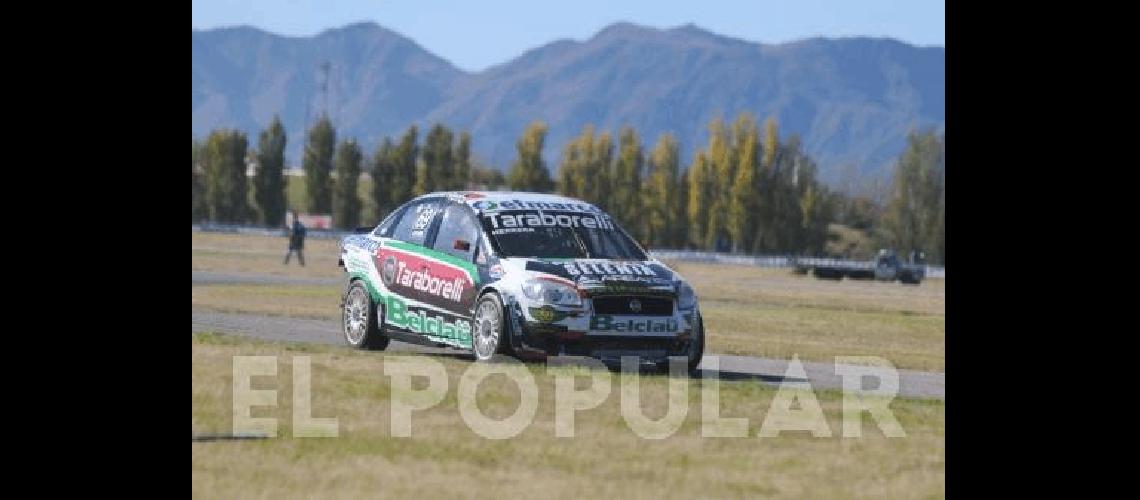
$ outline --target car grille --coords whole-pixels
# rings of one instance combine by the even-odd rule
[[[672,298],[633,296],[606,296],[593,298],[593,305],[595,313],[599,314],[616,315],[667,316],[673,315],[673,302]],[[635,300],[640,301],[640,311],[634,311],[630,303]]]
[[[585,340],[560,342],[559,346],[552,347],[552,352],[559,352],[559,347],[563,348],[565,353],[572,356],[591,356],[602,354],[632,355],[636,353],[641,353],[664,356],[681,353],[684,346],[684,341],[674,338],[647,338],[641,339],[615,338],[611,339],[602,337]]]

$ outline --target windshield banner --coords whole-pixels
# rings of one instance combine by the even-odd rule
[[[552,227],[597,229],[611,230],[615,228],[610,216],[602,214],[591,214],[556,212],[528,211],[520,211],[516,213],[491,213],[483,216],[489,221],[493,234],[502,234],[512,232],[531,232],[537,228]]]

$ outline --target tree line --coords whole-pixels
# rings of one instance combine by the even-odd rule
[[[372,180],[368,198],[372,218],[379,219],[412,197],[435,191],[471,189],[499,189],[507,182],[501,172],[472,162],[470,133],[457,134],[442,124],[433,125],[420,145],[418,128],[413,125],[399,138],[385,137],[371,155],[366,155],[354,138],[337,139],[336,130],[327,117],[322,117],[306,132],[302,166],[305,180],[302,206],[287,207],[284,154],[287,138],[279,118],[275,117],[269,126],[260,133],[257,151],[249,150],[245,133],[230,129],[213,130],[203,142],[193,141],[193,222],[254,223],[274,227],[284,225],[286,212],[292,210],[331,215],[335,228],[348,229],[377,222],[365,219],[365,200],[359,196],[361,174],[367,172]],[[246,172],[251,164],[254,171],[248,187]]]
[[[539,121],[528,126],[517,145],[518,157],[507,176],[510,189],[551,191],[586,200],[608,211],[637,239],[653,247],[691,248],[754,253],[788,252],[818,254],[824,251],[829,225],[834,219],[830,190],[815,179],[816,165],[801,149],[796,135],[780,142],[775,119],[768,119],[762,131],[752,114],[743,113],[729,126],[717,118],[709,124],[709,143],[697,152],[687,168],[682,169],[677,138],[666,132],[648,150],[634,128],[625,126],[619,131],[616,144],[610,132],[599,132],[590,124],[564,146],[556,180],[550,177],[540,155],[547,127]]]
[[[869,234],[877,246],[897,249],[903,257],[913,250],[925,252],[929,261],[943,262],[945,251],[945,186],[944,137],[931,131],[911,133],[906,149],[897,160],[889,191],[884,195],[835,191],[817,179],[817,164],[804,152],[797,134],[781,139],[777,122],[771,117],[761,125],[752,114],[742,112],[730,125],[717,118],[708,124],[708,140],[683,167],[677,138],[664,132],[650,148],[632,127],[621,127],[616,137],[587,125],[564,146],[553,176],[542,155],[548,127],[540,121],[528,125],[516,144],[517,154],[506,174],[472,161],[470,133],[456,133],[442,124],[434,124],[420,142],[418,126],[412,125],[399,138],[384,137],[372,154],[366,156],[354,138],[337,139],[335,127],[325,116],[306,132],[302,168],[305,178],[304,207],[287,207],[284,171],[285,131],[277,117],[258,136],[257,150],[250,150],[243,132],[227,129],[214,130],[203,142],[193,142],[193,220],[282,226],[288,209],[332,215],[335,227],[346,229],[375,223],[413,196],[436,191],[472,189],[553,192],[589,201],[609,212],[631,235],[651,247],[682,248],[751,253],[829,254],[833,223],[844,224]],[[366,196],[361,198],[358,183],[363,171],[373,180]],[[253,165],[253,176],[247,180],[247,165]]]

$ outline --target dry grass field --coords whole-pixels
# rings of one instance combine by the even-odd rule
[[[668,264],[691,282],[697,292],[706,323],[710,352],[755,355],[787,359],[796,353],[803,359],[828,361],[839,355],[870,355],[886,358],[898,367],[934,371],[945,370],[945,282],[940,279],[927,280],[916,286],[870,281],[832,281],[797,275],[786,269],[674,262]]]
[[[787,270],[741,266],[670,262],[670,266],[685,276],[697,290],[707,327],[709,352],[788,358],[795,354],[806,360],[832,361],[836,355],[871,355],[886,358],[900,368],[940,371],[945,370],[945,280],[930,279],[917,286],[867,281],[831,281],[796,275]],[[306,242],[306,266],[282,265],[287,239],[256,236],[192,233],[192,267],[194,271],[338,280],[342,273],[336,266],[336,242],[311,239]],[[226,284],[193,284],[192,302],[195,309],[313,318],[338,318],[340,285]]]
[[[193,232],[192,237],[192,270],[228,273],[253,273],[280,276],[320,278],[339,278],[342,272],[337,266],[337,241],[330,239],[306,238],[304,253],[307,264],[303,267],[299,266],[294,255],[288,266],[282,264],[289,241],[286,237],[272,237],[230,234]]]
[[[195,435],[231,432],[234,356],[245,355],[274,356],[278,375],[252,378],[255,390],[277,390],[277,407],[255,407],[251,416],[277,418],[277,437],[263,440],[199,442],[192,443],[192,496],[196,498],[429,497],[493,498],[516,497],[566,498],[595,497],[648,498],[940,498],[945,488],[945,410],[943,401],[894,399],[890,407],[907,436],[889,439],[865,414],[861,437],[841,437],[841,393],[815,390],[831,437],[814,437],[803,431],[784,432],[775,437],[757,437],[778,389],[755,381],[720,382],[721,416],[747,418],[748,437],[702,437],[701,380],[641,375],[641,408],[650,419],[665,415],[668,382],[677,380],[687,391],[688,412],[676,433],[662,440],[641,439],[622,418],[619,374],[612,374],[610,395],[596,408],[577,412],[574,438],[558,438],[554,431],[554,375],[579,374],[578,388],[584,388],[589,381],[587,368],[528,365],[539,390],[536,417],[516,438],[487,440],[463,424],[456,397],[460,376],[472,363],[443,356],[415,355],[404,362],[439,363],[447,369],[448,391],[439,405],[413,414],[410,437],[392,437],[390,409],[396,395],[383,366],[400,361],[392,354],[356,351],[344,347],[263,342],[200,332],[192,337],[192,430]],[[293,436],[293,356],[311,356],[312,417],[338,419],[338,437],[304,438]],[[478,407],[491,418],[505,418],[520,404],[520,392],[509,378],[497,374],[484,380],[477,393]]]

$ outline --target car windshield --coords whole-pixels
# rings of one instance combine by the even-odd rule
[[[647,260],[646,256],[639,246],[605,214],[581,212],[537,210],[511,210],[483,214],[482,221],[485,229],[503,257],[564,258],[587,258],[625,260]]]

